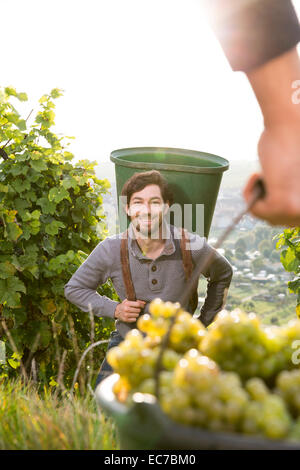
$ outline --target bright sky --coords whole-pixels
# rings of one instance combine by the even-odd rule
[[[0,86],[12,85],[19,91],[26,91],[30,100],[25,111],[37,106],[38,98],[55,87],[65,89],[64,96],[57,100],[56,117],[56,131],[77,137],[71,148],[77,157],[73,162],[83,158],[98,161],[104,168],[108,165],[110,152],[115,149],[127,147],[150,146],[177,147],[211,152],[233,161],[240,159],[256,159],[256,147],[262,126],[260,110],[244,74],[232,71],[217,41],[209,27],[200,0],[25,0],[1,0],[1,65]],[[295,4],[300,18],[300,0],[295,0]]]

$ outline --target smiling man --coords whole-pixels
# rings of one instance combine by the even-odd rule
[[[159,297],[164,301],[177,302],[180,295],[185,290],[190,272],[207,254],[213,252],[210,264],[202,274],[208,278],[207,294],[201,310],[200,320],[206,326],[212,322],[216,314],[224,307],[233,272],[230,263],[213,248],[208,245],[206,238],[183,230],[166,222],[166,215],[173,202],[173,196],[166,181],[158,171],[136,173],[125,183],[121,195],[125,200],[125,209],[130,221],[129,227],[125,232],[108,237],[99,243],[65,286],[65,297],[72,303],[85,312],[91,311],[97,316],[104,316],[116,319],[116,330],[112,332],[107,349],[118,345],[130,329],[137,327],[136,322],[139,315],[147,313],[152,300]],[[110,278],[122,302],[114,301],[95,292],[98,286],[105,283]],[[112,369],[104,358],[97,380],[96,387],[102,379],[112,373]],[[197,291],[182,307],[193,314],[197,306]]]

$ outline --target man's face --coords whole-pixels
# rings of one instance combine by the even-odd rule
[[[167,213],[169,207],[168,204],[164,203],[159,185],[154,184],[150,184],[140,191],[133,193],[131,197],[129,206],[126,204],[126,211],[137,231],[145,238],[158,238],[159,227],[161,226],[164,215]]]

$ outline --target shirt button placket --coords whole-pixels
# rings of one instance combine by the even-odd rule
[[[155,287],[156,285],[156,289],[158,284],[158,279],[154,278],[153,279],[152,277],[151,282],[152,287]],[[157,270],[157,266],[154,264],[152,264],[151,269],[151,273],[155,273]]]

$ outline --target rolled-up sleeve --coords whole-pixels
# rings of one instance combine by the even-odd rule
[[[300,30],[299,21],[291,0],[203,0],[208,11],[211,25],[233,70],[247,72],[286,52],[297,45],[300,40]]]
[[[110,299],[105,296],[101,296],[96,290],[98,287],[106,282],[110,276],[112,263],[112,252],[109,239],[106,239],[99,243],[73,275],[64,288],[64,292],[65,298],[84,312],[92,311],[93,315],[114,318],[114,313],[118,302]]]

